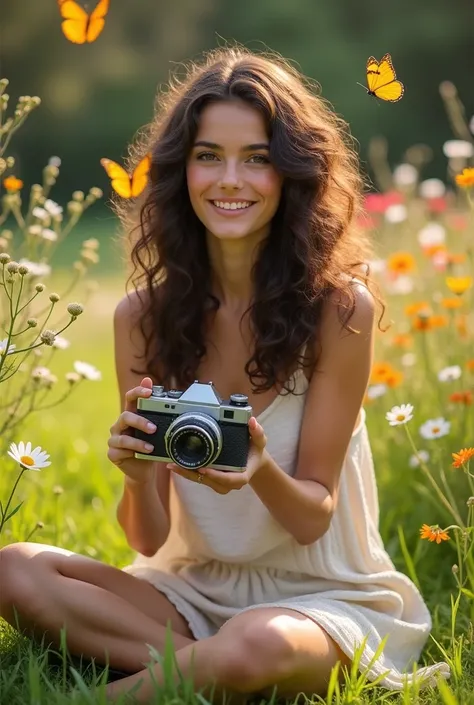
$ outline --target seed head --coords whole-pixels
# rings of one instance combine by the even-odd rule
[[[68,304],[67,308],[68,314],[69,312],[71,316],[77,317],[82,313],[84,309],[82,305],[78,303],[73,302],[69,304]]]
[[[45,345],[52,346],[55,338],[56,334],[55,332],[47,329],[48,330],[44,330],[41,334],[40,337],[42,341]]]

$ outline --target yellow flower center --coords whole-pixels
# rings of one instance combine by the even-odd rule
[[[406,419],[404,414],[398,414],[396,418],[397,421],[401,422]]]
[[[433,433],[436,434],[440,432],[440,428],[438,427],[433,427],[432,430]]]
[[[29,466],[33,466],[35,463],[34,459],[30,456],[21,456],[20,458],[20,462],[22,465]]]

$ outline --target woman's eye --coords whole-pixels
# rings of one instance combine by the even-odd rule
[[[212,153],[208,152],[206,153],[202,153],[197,155],[197,159],[205,161],[212,160],[216,155]]]
[[[254,155],[249,159],[256,159],[257,161],[256,163],[266,164],[270,163],[269,159],[266,156],[259,154],[255,155]]]

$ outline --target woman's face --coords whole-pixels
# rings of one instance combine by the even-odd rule
[[[201,114],[199,128],[187,164],[187,178],[188,190],[192,206],[197,216],[209,232],[219,239],[236,239],[254,235],[267,236],[270,222],[276,212],[281,195],[282,179],[269,160],[269,142],[263,119],[258,111],[242,101],[214,103],[206,107]]]

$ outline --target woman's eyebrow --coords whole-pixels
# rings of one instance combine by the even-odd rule
[[[241,151],[248,151],[266,149],[264,150],[269,150],[269,143],[253,143],[255,144],[246,145],[241,147]],[[199,146],[222,151],[224,149],[222,146],[212,142],[201,140],[194,143],[194,148]]]

